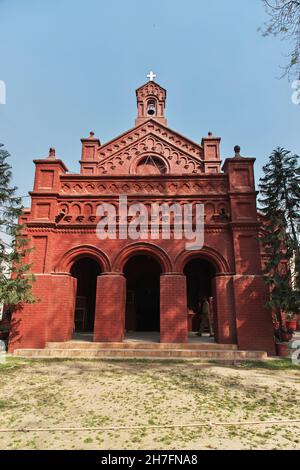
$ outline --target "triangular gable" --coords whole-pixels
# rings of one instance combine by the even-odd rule
[[[114,174],[119,175],[130,174],[134,174],[134,168],[137,161],[144,156],[151,155],[163,158],[166,162],[168,169],[168,173],[175,174],[190,174],[202,172],[202,154],[203,150],[201,146],[175,132],[152,119],[130,130],[99,148],[97,171],[98,174]]]

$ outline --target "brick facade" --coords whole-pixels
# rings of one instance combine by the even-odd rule
[[[134,128],[104,145],[91,132],[89,137],[82,139],[82,151],[79,174],[69,173],[63,162],[55,156],[55,149],[50,149],[49,156],[34,161],[36,168],[30,208],[25,210],[21,218],[34,249],[29,255],[36,278],[33,291],[40,302],[25,306],[14,314],[9,348],[44,348],[47,341],[66,341],[72,338],[78,280],[72,274],[72,267],[79,259],[90,258],[97,262],[101,273],[97,278],[94,318],[94,341],[123,341],[126,311],[130,293],[126,287],[128,280],[124,274],[128,260],[136,256],[144,256],[155,260],[160,269],[160,341],[165,342],[188,342],[187,298],[191,289],[186,280],[185,267],[193,259],[205,260],[211,267],[211,279],[203,284],[213,299],[216,342],[237,344],[240,349],[262,349],[274,354],[270,311],[265,311],[266,291],[261,274],[261,256],[257,238],[259,229],[253,168],[255,159],[242,157],[237,147],[233,158],[227,158],[222,166],[220,155],[220,139],[210,133],[198,144],[169,129],[165,117],[166,91],[152,80],[136,90],[138,113]],[[96,235],[96,226],[100,219],[97,210],[100,203],[109,202],[117,207],[119,194],[127,196],[129,204],[141,202],[150,208],[151,203],[203,203],[205,213],[205,232],[204,247],[197,251],[186,251],[186,240],[165,240],[159,235],[157,239],[132,240],[128,239],[99,240]]]

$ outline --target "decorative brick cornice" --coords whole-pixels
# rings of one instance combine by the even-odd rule
[[[257,229],[260,225],[260,223],[258,222],[244,221],[246,222],[239,221],[241,222],[230,222],[229,224],[232,229],[237,229],[240,231],[254,230],[257,231]]]
[[[80,226],[79,224],[73,225],[65,225],[67,224],[56,226],[52,226],[40,225],[36,223],[27,225],[26,233],[38,232],[43,233],[43,232],[62,233],[92,233],[96,234],[96,225],[89,225],[85,224]],[[228,226],[224,225],[223,227],[213,226],[205,226],[205,233],[223,233],[228,231]],[[174,226],[170,226],[171,234],[174,229]],[[117,226],[116,231],[118,234],[119,230],[119,226]],[[162,226],[160,226],[159,232],[162,233]]]
[[[32,161],[36,164],[49,165],[57,165],[64,169],[63,170],[67,172],[69,170],[61,159],[52,159],[46,158],[44,159],[35,159]]]
[[[228,196],[236,196],[240,197],[247,196],[257,196],[259,193],[259,191],[254,191],[245,187],[246,188],[242,190],[240,189],[236,191],[228,191]]]
[[[67,195],[84,197],[89,195],[102,196],[106,195],[133,194],[147,195],[156,194],[160,194],[166,197],[167,195],[190,194],[201,195],[222,194],[227,195],[227,180],[223,175],[219,175],[222,177],[214,177],[191,178],[163,176],[155,177],[156,178],[139,176],[137,180],[136,175],[131,178],[127,177],[122,180],[121,178],[113,179],[94,179],[86,180],[86,178],[61,178],[62,184],[60,194],[61,197]]]
[[[42,190],[38,191],[30,191],[28,194],[33,198],[50,198],[55,199],[59,197],[59,193],[57,192],[49,192],[49,190],[41,191]]]

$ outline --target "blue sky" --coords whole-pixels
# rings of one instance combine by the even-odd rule
[[[146,76],[150,69],[157,73],[157,82],[167,89],[167,118],[170,127],[197,142],[210,131],[222,137],[221,152],[223,158],[233,155],[234,144],[240,144],[243,155],[257,157],[256,174],[258,180],[261,168],[272,149],[279,145],[299,153],[299,119],[300,107],[293,104],[291,84],[285,79],[279,80],[281,72],[279,66],[285,62],[286,45],[275,38],[264,38],[256,31],[267,18],[260,0],[95,0],[0,0],[1,33],[0,52],[0,79],[7,83],[7,104],[0,106],[0,140],[12,155],[14,181],[22,195],[32,189],[34,173],[32,159],[46,156],[51,145],[55,146],[57,155],[63,159],[71,172],[78,172],[81,147],[80,138],[87,136],[92,129],[103,144],[133,126],[136,115],[135,89],[146,81]]]

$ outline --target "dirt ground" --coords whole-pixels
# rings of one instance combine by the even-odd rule
[[[92,361],[74,360],[28,361],[8,358],[6,364],[0,364],[0,428],[58,428],[139,426],[139,429],[125,430],[116,429],[61,431],[0,432],[0,449],[154,449],[300,449],[300,423],[283,425],[221,426],[164,428],[154,429],[147,426],[178,424],[210,423],[214,422],[283,420],[300,418],[299,410],[300,398],[300,369],[287,363],[224,365],[214,363],[145,361]]]

